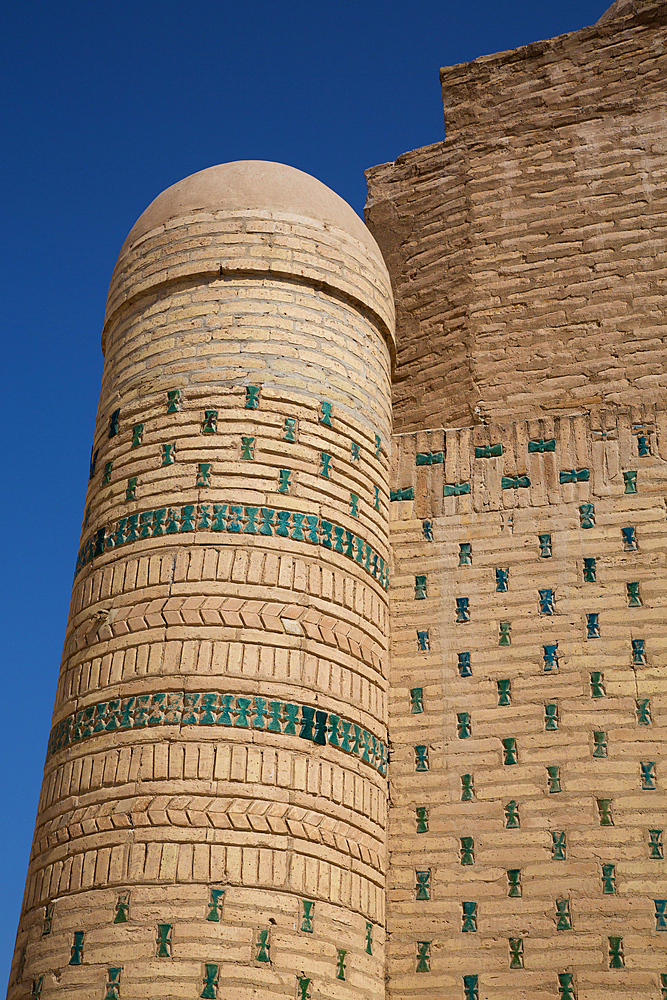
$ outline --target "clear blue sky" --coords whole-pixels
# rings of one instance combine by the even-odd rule
[[[373,0],[251,2],[148,0],[25,0],[5,7],[0,40],[1,106],[4,114],[1,171],[3,206],[2,388],[3,552],[1,635],[5,685],[1,767],[5,816],[0,824],[3,905],[0,909],[0,991],[8,975],[31,841],[79,537],[102,360],[99,342],[108,281],[122,241],[140,213],[161,190],[187,175],[215,163],[250,158],[282,161],[314,174],[362,212],[365,195],[364,169],[444,137],[437,69],[592,24],[608,5],[604,0],[416,0],[395,4]]]

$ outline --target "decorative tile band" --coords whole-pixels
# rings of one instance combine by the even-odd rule
[[[177,691],[156,693],[103,702],[89,706],[63,719],[52,730],[49,738],[47,757],[86,738],[104,732],[124,731],[162,725],[177,725],[220,726],[267,731],[278,734],[296,736],[322,746],[329,745],[360,758],[379,772],[383,777],[387,774],[388,748],[372,734],[355,723],[328,712],[305,705],[263,698],[214,692],[197,693]]]
[[[233,503],[195,503],[176,508],[163,508],[136,513],[120,519],[109,528],[105,526],[96,530],[79,550],[74,576],[97,556],[104,554],[107,550],[141,539],[201,530],[269,536],[278,536],[312,543],[348,556],[356,562],[386,590],[388,589],[388,567],[383,558],[363,539],[350,530],[326,520],[318,515],[286,510],[238,505]]]

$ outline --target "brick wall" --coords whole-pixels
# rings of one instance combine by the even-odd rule
[[[667,704],[665,603],[667,414],[663,406],[403,435],[394,438],[392,482],[392,631],[390,693],[390,859],[388,889],[389,998],[482,997],[491,1000],[560,996],[656,998],[667,970],[662,917],[667,884],[663,845],[667,805]]]
[[[660,399],[665,387],[662,347],[665,330],[665,104],[667,7],[662,2],[645,8],[635,15],[441,71],[446,130],[445,141],[404,154],[395,162],[368,170],[367,222],[382,248],[391,274],[397,306],[398,364],[393,388],[395,428],[397,432],[568,412],[573,408],[633,403],[638,392],[650,402]]]

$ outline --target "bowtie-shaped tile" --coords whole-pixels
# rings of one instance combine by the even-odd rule
[[[513,489],[526,488],[530,486],[530,478],[524,475],[525,476],[518,476],[510,477],[502,476],[501,483],[502,489]]]
[[[530,440],[528,443],[528,453],[538,453],[555,452],[556,448],[556,440],[554,439],[546,440],[541,439],[537,440]]]
[[[464,481],[463,483],[445,484],[443,488],[443,496],[459,496],[471,493],[470,483]]]
[[[562,470],[559,475],[561,484],[568,483],[573,483],[589,481],[590,477],[590,471],[587,469],[571,470]]]
[[[417,453],[416,458],[416,466],[429,466],[443,463],[443,452],[438,452],[434,453],[431,452],[427,453]]]
[[[503,452],[501,443],[491,445],[475,446],[475,458],[484,458],[497,457],[501,456]]]

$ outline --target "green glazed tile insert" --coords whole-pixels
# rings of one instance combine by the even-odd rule
[[[74,934],[74,940],[71,949],[71,956],[69,960],[69,965],[77,966],[83,964],[84,931],[76,931]]]
[[[429,831],[428,820],[428,807],[420,806],[415,809],[416,819],[416,833],[425,833]]]
[[[508,887],[508,897],[522,897],[521,869],[512,869],[507,871]]]
[[[430,972],[430,965],[431,945],[431,941],[417,941],[417,956],[416,973],[425,973]]]
[[[556,908],[556,927],[558,931],[571,930],[572,926],[570,910],[570,902],[568,897],[564,899],[556,900],[555,904]]]
[[[463,774],[461,777],[461,801],[473,801],[474,797],[474,779],[472,774]]]
[[[518,756],[517,752],[516,739],[512,737],[502,739],[503,753],[503,761],[504,765],[514,765],[518,763]]]
[[[311,995],[309,988],[312,980],[302,975],[297,975],[297,984],[298,1000],[311,1000]]]
[[[498,645],[506,646],[511,645],[511,622],[501,622],[499,625],[499,634]]]
[[[169,466],[175,463],[175,443],[169,443],[167,444],[162,444],[162,458],[161,467]]]
[[[464,975],[463,978],[464,994],[465,1000],[479,1000],[478,979],[480,978],[475,974],[471,974],[469,975]]]
[[[409,500],[414,500],[414,490],[411,486],[394,490],[390,490],[390,502]]]
[[[583,574],[584,582],[596,582],[596,558],[592,557],[587,557],[583,559]]]
[[[559,477],[561,485],[570,483],[575,484],[579,482],[586,482],[590,480],[590,471],[586,468],[576,470],[564,470],[560,471]]]
[[[352,492],[350,492],[349,511],[350,515],[354,517],[358,517],[359,515],[358,504],[359,506],[359,496]]]
[[[135,500],[136,498],[136,493],[138,477],[134,476],[136,477],[131,477],[127,480],[127,484],[125,497],[126,501]]]
[[[107,976],[105,1000],[120,1000],[120,983],[122,968],[120,967],[111,967],[107,969]]]
[[[520,822],[519,807],[515,800],[510,800],[504,808],[505,818],[505,829],[515,829],[520,828]]]
[[[111,413],[109,425],[108,437],[111,438],[117,435],[119,431],[119,427],[120,407]]]
[[[113,461],[108,461],[105,463],[102,481],[103,486],[109,485],[111,479],[111,475],[113,468]]]
[[[560,767],[555,765],[551,765],[546,767],[547,773],[548,792],[552,794],[561,792],[561,788]]]
[[[97,460],[99,452],[99,449],[97,449],[93,452],[91,451],[90,465],[89,472],[89,481],[92,480],[95,474]]]
[[[566,832],[562,831],[552,831],[551,835],[552,839],[552,860],[567,860],[566,850],[567,852]]]
[[[355,442],[351,442],[350,447],[350,451],[351,461],[360,461],[360,448],[359,444]]]
[[[625,964],[624,960],[623,943],[623,938],[619,936],[609,936],[608,941],[609,969],[615,969],[624,968]]]
[[[222,912],[225,890],[219,889],[211,888],[207,905],[207,909],[206,920],[213,922],[220,922],[222,916]]]
[[[197,487],[206,487],[211,485],[211,471],[212,463],[198,463],[197,470],[198,468],[195,485]]]
[[[649,841],[649,859],[654,860],[661,860],[664,856],[662,836],[663,834],[663,829],[651,829],[648,831]]]
[[[217,996],[217,990],[219,982],[219,965],[212,963],[205,963],[203,981],[204,987],[199,997],[205,1000],[214,1000]]]
[[[443,485],[443,496],[447,497],[450,496],[460,496],[470,494],[471,490],[470,483],[466,482],[461,483],[447,484]]]
[[[472,565],[472,545],[468,542],[459,543],[459,560],[458,565],[463,566]]]
[[[209,434],[214,434],[217,430],[218,410],[204,410],[204,418],[202,426],[202,433]]]
[[[593,735],[594,741],[593,757],[600,758],[606,758],[608,754],[608,745],[606,732],[602,731],[594,731]]]
[[[589,529],[595,527],[595,509],[593,504],[586,503],[579,506],[580,527],[584,529]]]
[[[624,494],[633,494],[637,493],[637,471],[623,471],[624,487]]]
[[[42,937],[51,933],[55,904],[53,903],[48,903],[45,908],[44,921],[43,920]]]
[[[601,878],[603,894],[616,894],[616,883],[615,864],[602,864],[602,874]]]
[[[443,464],[443,451],[434,453],[433,452],[425,453],[420,453],[416,454],[416,466],[429,466]]]
[[[156,954],[157,957],[171,957],[172,950],[171,933],[173,924],[161,923],[157,925]]]
[[[591,698],[599,698],[607,696],[604,686],[604,675],[598,671],[593,671],[590,675]]]
[[[163,725],[225,727],[244,729],[266,730],[277,735],[296,736],[319,745],[328,745],[359,758],[385,776],[387,763],[387,747],[372,734],[358,725],[339,716],[310,706],[272,700],[270,695],[250,697],[214,692],[203,693],[171,691],[129,697],[91,705],[63,719],[52,729],[48,746],[49,756],[84,739],[103,733]],[[427,746],[415,750],[423,750],[427,760]]]
[[[511,705],[511,679],[497,679],[498,705],[503,707]]]
[[[428,747],[425,745],[417,745],[415,748],[415,771],[429,771],[429,764]]]
[[[44,973],[38,977],[32,980],[32,985],[31,996],[30,1000],[40,1000],[43,986],[44,978]]]
[[[650,701],[647,697],[640,699],[636,699],[636,705],[637,723],[640,725],[650,725],[652,720],[651,717]]]
[[[365,952],[370,955],[373,955],[372,948],[373,940],[372,936],[373,926],[371,922],[367,921],[366,924],[366,943]]]
[[[655,773],[656,763],[652,761],[644,761],[640,763],[641,777],[641,786],[642,790],[656,790],[656,775]]]
[[[332,405],[329,401],[321,401],[320,406],[320,411],[319,422],[324,425],[331,427]]]
[[[137,423],[132,428],[132,438],[131,447],[133,448],[137,447],[142,444],[143,437],[144,427],[143,423]]]
[[[302,917],[300,929],[302,932],[313,933],[313,925],[315,902],[310,900],[303,899],[301,900],[302,910]]]
[[[596,799],[599,817],[600,826],[613,826],[612,801],[611,799],[603,798]]]
[[[430,889],[431,869],[424,870],[415,870],[416,885],[415,887],[416,895],[415,899],[425,901],[430,900]]]
[[[245,408],[256,409],[259,407],[260,387],[256,386],[249,386],[251,385],[245,387]]]
[[[180,390],[176,389],[167,391],[167,413],[172,413],[179,412],[180,410],[181,397]]]
[[[524,969],[523,938],[509,938],[509,944],[510,960],[509,965],[510,969]]]
[[[540,453],[555,452],[556,448],[556,439],[550,439],[548,440],[541,439],[537,440],[530,440],[528,443],[528,453]]]
[[[559,728],[559,722],[558,705],[554,703],[544,705],[544,727],[545,731],[557,731]]]
[[[130,900],[130,892],[128,891],[119,894],[115,906],[114,923],[124,923],[128,921]]]
[[[255,437],[251,436],[241,436],[241,460],[254,460],[254,453]]]
[[[573,974],[568,972],[558,973],[558,978],[559,1000],[576,1000],[573,983]]]
[[[491,445],[489,444],[481,446],[475,446],[474,451],[475,459],[483,458],[500,457],[503,453],[502,444],[499,443]]]
[[[475,860],[474,851],[474,838],[469,836],[460,837],[460,861],[461,865],[466,866],[473,865]]]
[[[297,423],[296,418],[285,417],[284,420],[282,439],[289,442],[295,442],[296,440]]]
[[[423,695],[423,688],[413,688],[410,690],[411,710],[411,714],[420,714],[424,712]]]
[[[381,437],[377,434],[374,435],[375,447],[375,457],[380,458],[382,443]]]
[[[270,931],[267,929],[263,929],[258,931],[257,939],[255,943],[256,952],[255,956],[255,960],[259,962],[270,962],[270,958],[269,954],[270,948]]]
[[[336,974],[336,978],[339,980],[346,980],[346,969],[345,958],[348,951],[341,949],[337,949]]]
[[[501,485],[502,489],[513,489],[528,488],[531,484],[530,478],[525,475],[520,476],[502,476],[501,481]]]
[[[476,901],[462,901],[462,925],[461,929],[462,933],[477,933],[477,907],[478,905]]]
[[[279,469],[279,480],[278,491],[279,493],[288,494],[290,491],[291,481],[290,483],[291,470],[283,469]]]

